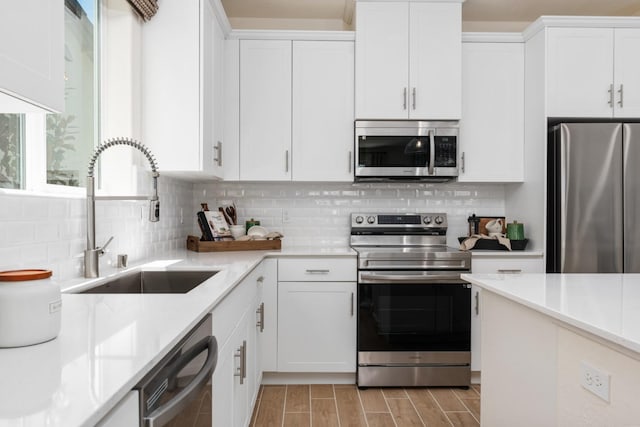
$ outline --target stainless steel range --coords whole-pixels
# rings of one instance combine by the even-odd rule
[[[471,285],[460,279],[460,274],[471,271],[471,254],[446,246],[447,216],[443,213],[387,214],[354,213],[351,217],[351,247],[358,252],[358,270],[357,383],[359,387],[402,386],[470,386],[470,359]]]

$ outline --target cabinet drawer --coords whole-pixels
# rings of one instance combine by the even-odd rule
[[[501,273],[544,273],[544,265],[542,257],[498,257],[492,257],[472,258],[472,273],[486,273],[490,274]]]
[[[315,282],[322,281],[357,281],[357,269],[356,258],[332,257],[313,258],[278,259],[278,281],[311,281]]]
[[[219,348],[222,348],[233,332],[244,312],[249,308],[256,296],[258,290],[257,285],[257,280],[261,274],[262,268],[260,264],[253,270],[234,288],[230,292],[219,304],[215,306],[212,312],[212,326],[213,334],[217,339]]]

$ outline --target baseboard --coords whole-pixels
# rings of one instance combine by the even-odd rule
[[[471,384],[481,384],[481,371],[471,371]]]
[[[355,384],[356,380],[356,373],[291,373],[269,372],[264,372],[262,378],[262,384],[269,385],[294,384]]]

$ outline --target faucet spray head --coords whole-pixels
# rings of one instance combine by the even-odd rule
[[[149,211],[149,222],[158,222],[160,218],[160,206],[158,194],[157,189],[157,179],[160,174],[154,173],[153,176],[153,196],[151,197]]]

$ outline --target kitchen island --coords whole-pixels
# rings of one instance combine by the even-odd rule
[[[637,391],[640,384],[640,274],[468,274],[461,277],[482,288],[480,311],[482,330],[482,394],[481,423],[487,426],[605,426],[639,425],[640,407],[637,403]]]
[[[96,279],[77,279],[62,283],[62,328],[57,338],[46,343],[27,347],[0,350],[0,426],[21,426],[28,427],[57,426],[64,427],[95,426],[205,315],[213,310],[266,257],[289,257],[308,256],[355,257],[355,253],[348,248],[310,248],[290,248],[279,252],[256,251],[205,253],[178,251],[125,269],[103,268],[104,277]],[[103,283],[106,279],[141,269],[146,270],[181,269],[186,270],[211,270],[219,272],[186,294],[74,294]]]

